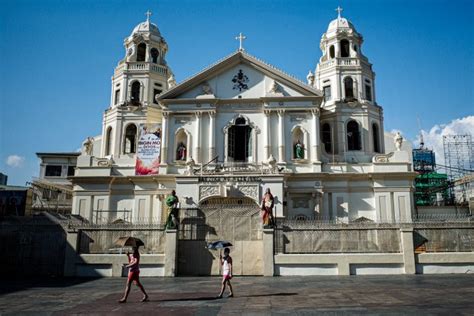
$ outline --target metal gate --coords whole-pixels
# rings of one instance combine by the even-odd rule
[[[220,240],[230,241],[233,245],[231,249],[231,255],[233,259],[233,275],[263,275],[262,253],[263,248],[261,222],[259,218],[260,210],[258,206],[253,200],[246,198],[212,198],[205,201],[197,208],[180,209],[180,220],[178,250],[178,275],[219,275],[221,269],[219,261],[219,251],[206,249],[206,245],[210,242]]]

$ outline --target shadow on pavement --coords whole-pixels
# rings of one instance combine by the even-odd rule
[[[80,284],[90,282],[101,278],[92,277],[90,278],[80,277],[82,278],[74,277],[57,277],[59,278],[45,277],[19,278],[15,277],[8,277],[1,280],[5,282],[0,283],[0,295],[24,290],[34,288],[63,288]]]
[[[215,296],[205,296],[203,297],[192,297],[184,298],[168,299],[156,300],[158,301],[165,302],[186,301],[198,301],[217,300],[221,300]],[[298,293],[271,293],[267,294],[246,295],[239,296],[241,295],[234,296],[234,298],[243,297],[247,298],[254,297],[260,297],[281,296],[289,296],[298,295]],[[224,298],[226,298],[225,295]]]

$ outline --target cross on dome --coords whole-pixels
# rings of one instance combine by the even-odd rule
[[[243,40],[247,39],[246,38],[246,36],[244,36],[240,31],[239,36],[235,37],[236,40],[239,40],[239,51],[244,51],[243,44]]]
[[[334,10],[338,12],[338,16],[339,20],[341,17],[341,13],[343,10],[344,9],[339,6]]]
[[[148,11],[144,14],[147,16],[147,22],[151,21],[150,20],[150,16],[152,15],[152,12],[149,10],[146,10]]]

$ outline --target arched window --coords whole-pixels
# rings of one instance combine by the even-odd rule
[[[345,98],[348,99],[353,99],[354,97],[353,80],[351,77],[347,77],[345,78],[344,79],[344,84]]]
[[[140,86],[141,86],[139,81],[134,81],[131,88],[131,102],[134,103],[139,103],[140,101]]]
[[[340,41],[341,57],[349,57],[350,55],[350,44],[348,40],[344,39]]]
[[[241,162],[247,162],[251,154],[252,147],[251,146],[251,135],[252,129],[247,123],[245,118],[240,117],[235,120],[234,125],[229,128],[228,133],[228,157],[233,159],[230,161]]]
[[[111,155],[111,143],[112,131],[112,127],[109,126],[106,131],[105,148],[105,154],[106,156]]]
[[[331,45],[329,49],[330,58],[334,58],[335,56],[335,49],[334,45]]]
[[[322,127],[322,140],[326,153],[331,153],[332,151],[332,143],[331,128],[329,124],[328,123],[324,123]]]
[[[154,63],[158,63],[159,52],[158,51],[156,48],[152,48],[151,50],[151,54],[152,62]]]
[[[134,153],[136,152],[136,147],[137,127],[133,124],[129,124],[131,125],[128,125],[125,131],[124,148],[124,152],[125,154]]]
[[[374,152],[379,153],[381,152],[380,149],[379,129],[376,123],[374,123],[372,124],[372,128],[373,144]]]
[[[140,62],[145,61],[146,53],[146,44],[144,43],[140,43],[137,48],[137,60],[135,61]]]
[[[347,123],[347,138],[348,150],[352,151],[353,150],[361,150],[361,143],[360,136],[359,125],[356,121],[352,120]]]

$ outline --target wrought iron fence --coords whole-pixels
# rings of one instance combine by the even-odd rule
[[[140,252],[148,254],[159,254],[164,253],[165,241],[165,231],[162,227],[157,227],[141,225],[116,226],[106,225],[78,229],[78,252],[82,254],[112,254],[121,253],[125,250],[114,243],[118,238],[131,236],[141,239],[144,243],[144,247],[140,247]]]

